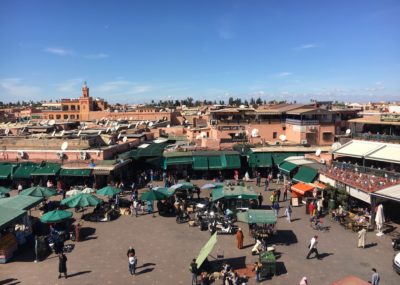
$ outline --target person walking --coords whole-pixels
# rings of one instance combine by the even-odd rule
[[[280,208],[280,206],[278,202],[274,202],[272,206],[274,212],[276,217],[278,217]]]
[[[258,197],[259,207],[261,208],[263,200],[263,197],[261,193],[259,193]]]
[[[67,263],[67,258],[63,252],[59,253],[59,272],[58,279],[62,278],[61,277],[61,274],[64,274],[64,276],[67,280],[67,268],[66,261]]]
[[[359,231],[358,232],[358,248],[365,248],[366,236],[367,232],[364,228]]]
[[[261,176],[260,172],[257,172],[256,179],[256,186],[259,187],[261,186]]]
[[[192,285],[197,285],[198,268],[197,267],[196,259],[193,259],[190,265],[190,268],[189,269],[192,274]]]
[[[303,277],[300,282],[299,285],[308,285],[307,277]]]
[[[374,268],[372,268],[372,273],[371,282],[369,282],[373,285],[379,285],[380,281],[380,276],[378,272],[377,274],[377,270]]]
[[[265,180],[265,186],[264,190],[267,191],[268,191],[269,182],[267,177]]]
[[[242,249],[243,247],[244,236],[242,231],[241,228],[239,228],[236,234],[237,246],[238,249]]]
[[[289,223],[291,223],[291,219],[292,209],[290,205],[288,205],[285,210],[284,216],[285,214],[286,216],[286,217]]]
[[[287,199],[288,190],[288,186],[287,183],[284,187],[283,194],[283,201],[286,201]]]
[[[260,276],[261,266],[259,263],[260,262],[255,262],[254,267],[252,271],[255,271],[256,277],[256,281],[258,284],[261,280]]]
[[[316,234],[311,240],[309,246],[309,251],[306,257],[306,259],[309,259],[311,254],[314,253],[315,253],[318,260],[320,260],[320,258],[317,248],[318,240],[317,242],[318,237]]]
[[[281,194],[281,190],[279,187],[278,190],[276,192],[276,199],[279,203]]]

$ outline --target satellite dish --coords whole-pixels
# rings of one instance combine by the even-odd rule
[[[153,122],[149,122],[148,126],[151,127],[152,127],[154,123]]]
[[[81,134],[82,130],[79,130],[77,134],[78,138]]]
[[[68,146],[68,142],[64,141],[66,142],[63,142],[61,146],[61,150],[63,150],[63,151],[67,150]]]
[[[207,138],[207,133],[205,132],[201,132],[200,134],[201,138]]]
[[[130,122],[127,127],[129,129],[131,126]]]
[[[8,128],[6,128],[4,132],[7,136],[10,132],[10,129]]]
[[[167,128],[170,128],[170,125],[168,123]]]
[[[132,121],[134,119],[131,117],[129,117],[129,120]]]
[[[347,129],[346,132],[347,135],[350,135],[351,133],[351,129]]]
[[[128,139],[125,135],[122,140],[124,143],[128,141]]]
[[[50,136],[54,137],[56,133],[56,131],[53,131],[52,135]]]
[[[315,153],[316,156],[320,156],[321,152],[321,149],[317,149]]]
[[[120,139],[121,135],[121,133],[119,133],[117,137],[117,139]]]
[[[252,138],[259,137],[259,130],[258,129],[254,129],[251,131],[251,136],[254,137]]]
[[[102,131],[100,129],[98,132],[98,135],[101,135]]]
[[[62,130],[60,134],[60,136],[63,136],[65,134],[65,130]]]
[[[282,134],[282,135],[279,136],[279,138],[282,142],[286,141],[286,136]]]
[[[340,142],[336,142],[332,144],[331,148],[332,150],[336,150],[342,146]]]
[[[110,128],[107,128],[106,131],[107,134],[110,130]]]
[[[47,123],[51,126],[55,125],[55,120],[51,120]]]

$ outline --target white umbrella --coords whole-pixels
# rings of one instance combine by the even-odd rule
[[[71,189],[73,190],[70,190],[66,192],[66,196],[73,196],[77,195],[81,193],[81,191],[76,189]]]
[[[91,188],[86,188],[82,190],[81,193],[91,194],[95,192],[95,190]]]
[[[377,208],[375,219],[375,220],[377,227],[378,231],[377,235],[379,236],[383,235],[382,230],[383,225],[385,221],[383,209],[383,205],[381,203]]]

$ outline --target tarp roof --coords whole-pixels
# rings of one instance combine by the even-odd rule
[[[0,206],[10,208],[22,210],[27,210],[32,208],[39,204],[43,199],[42,197],[36,197],[20,195],[0,199]]]
[[[279,170],[287,174],[289,174],[298,167],[297,166],[297,165],[290,162],[284,161],[283,163],[278,166]]]
[[[306,166],[302,166],[293,178],[294,181],[301,182],[309,183],[313,182],[318,174],[318,171],[312,168]]]
[[[61,168],[61,165],[58,163],[45,163],[45,164],[41,166],[34,170],[31,174],[33,176],[52,176],[57,175]]]
[[[198,269],[203,263],[209,254],[210,254],[214,247],[217,241],[217,233],[216,231],[202,248],[200,251],[198,256],[196,260],[197,265]]]
[[[39,165],[31,163],[26,163],[19,165],[17,169],[15,171],[13,175],[13,178],[23,179],[27,179],[30,178],[32,172],[33,172],[37,169]]]
[[[243,212],[239,212],[237,213],[237,217],[238,221],[243,222],[250,224],[274,224],[277,222],[277,218],[273,211],[274,210],[254,210],[250,209],[250,210]]]
[[[334,155],[348,156],[360,158],[364,157],[369,154],[381,148],[386,144],[382,143],[369,141],[353,140],[352,140],[334,151],[333,152]]]
[[[14,165],[7,163],[3,163],[1,164],[0,165],[0,179],[8,179],[12,173]]]
[[[0,230],[1,230],[6,227],[10,224],[17,220],[21,217],[26,213],[26,211],[8,207],[0,206]]]
[[[400,202],[400,184],[396,184],[398,185],[391,186],[371,193],[371,195],[373,195]]]
[[[314,186],[308,184],[302,183],[301,182],[296,184],[291,187],[291,190],[301,195],[303,195],[307,192],[309,191],[313,191],[314,187]]]
[[[257,195],[251,187],[247,186],[248,187],[240,186],[223,186],[225,187],[217,188],[213,189],[212,194],[212,201],[216,201],[220,199],[257,199]]]
[[[371,153],[366,156],[366,159],[375,160],[379,161],[390,162],[399,164],[400,162],[400,145],[396,144],[385,144],[383,147]]]

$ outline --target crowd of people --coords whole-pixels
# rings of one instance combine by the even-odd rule
[[[335,166],[331,166],[325,170],[322,170],[323,174],[340,181],[346,184],[363,190],[368,192],[372,192],[400,183],[399,179],[394,177],[385,176],[378,176],[374,174],[368,173],[364,173],[360,172],[357,168],[347,168]]]

